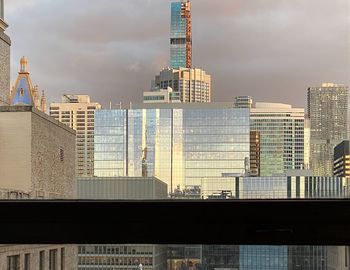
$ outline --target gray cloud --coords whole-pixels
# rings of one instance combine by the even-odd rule
[[[193,0],[194,64],[207,70],[213,77],[213,101],[224,101],[231,100],[237,95],[251,95],[256,100],[287,102],[299,106],[304,106],[306,98],[306,87],[328,81],[350,84],[350,2],[346,0],[234,0]],[[15,80],[20,56],[25,55],[29,57],[32,79],[41,89],[45,89],[50,101],[59,100],[61,95],[69,92],[90,94],[94,99],[106,104],[111,100],[115,103],[141,102],[142,98],[142,91],[150,87],[150,82],[161,68],[168,65],[169,40],[170,1],[158,0],[63,0],[59,1],[39,0],[22,1],[12,0],[7,3],[7,20],[10,25],[8,32],[12,39],[12,81]]]

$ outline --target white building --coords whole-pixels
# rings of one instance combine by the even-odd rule
[[[94,176],[94,167],[93,163],[94,159],[94,123],[95,111],[101,109],[101,105],[96,102],[91,102],[89,95],[63,95],[61,103],[51,103],[50,108],[50,115],[59,121],[76,130],[76,176]]]
[[[165,89],[154,88],[149,91],[145,91],[143,94],[143,102],[146,103],[174,103],[181,102],[180,100],[180,96],[179,92],[174,92],[171,87],[168,87]]]

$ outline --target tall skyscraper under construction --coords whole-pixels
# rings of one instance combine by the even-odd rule
[[[190,0],[183,0],[176,2],[171,3],[171,35],[170,40],[171,48],[170,53],[171,51],[170,60],[171,68],[180,68],[178,67],[191,68],[192,66],[192,34],[191,11],[191,5]]]

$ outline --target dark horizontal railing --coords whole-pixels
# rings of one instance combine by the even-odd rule
[[[350,200],[343,199],[339,200],[202,200],[198,201],[186,200],[142,201],[54,201],[0,201],[0,244],[7,244],[106,244],[204,244],[261,245],[350,245]]]

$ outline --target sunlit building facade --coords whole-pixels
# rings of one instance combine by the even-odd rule
[[[28,61],[26,57],[22,57],[20,60],[20,68],[15,85],[13,87],[10,92],[10,105],[17,106],[32,106],[41,111],[45,113],[46,111],[46,98],[43,90],[41,100],[39,94],[39,90],[37,85],[33,85],[28,68]]]
[[[333,175],[333,167],[334,147],[348,138],[348,87],[344,85],[340,85],[332,83],[323,83],[322,86],[316,87],[310,87],[308,90],[308,115],[310,119],[311,127],[310,150],[311,154],[310,161],[310,165],[315,174],[327,176]]]
[[[302,169],[307,167],[305,157],[305,150],[307,150],[305,139],[307,130],[306,128],[305,113],[303,108],[294,108],[290,105],[277,103],[258,103],[251,109],[251,130],[260,132],[260,176],[270,176],[282,173],[286,170],[295,169]]]
[[[177,68],[181,67],[192,68],[192,34],[191,11],[191,4],[189,0],[181,0],[179,1],[171,3],[171,14],[170,53],[170,63],[172,68]]]
[[[183,68],[181,67],[176,69],[174,68],[167,68],[160,71],[160,74],[155,77],[155,86],[161,89],[165,89],[170,86],[173,90],[173,93],[178,93],[180,97],[180,101],[186,103],[202,103],[211,102],[211,75],[207,74],[203,69],[197,68]]]
[[[63,95],[61,103],[51,103],[50,108],[50,116],[54,117],[57,120],[77,131],[76,132],[76,176],[94,176],[93,166],[94,158],[94,123],[95,111],[101,109],[101,105],[96,102],[91,102],[90,97],[86,95]]]
[[[223,104],[183,104],[144,104],[137,108],[126,110],[101,110],[96,112],[95,119],[95,160],[94,167],[95,175],[101,177],[136,176],[154,176],[167,183],[170,192],[179,187],[200,185],[206,177],[216,178],[219,182],[225,173],[245,174],[246,168],[246,162],[249,158],[250,131],[249,126],[249,109],[235,109],[231,103]]]

